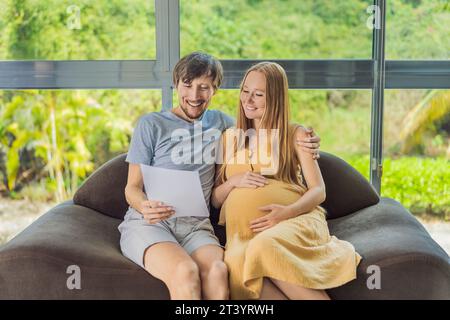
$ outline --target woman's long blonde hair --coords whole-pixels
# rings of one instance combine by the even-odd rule
[[[273,177],[278,180],[297,185],[304,186],[302,178],[299,171],[300,167],[294,148],[293,137],[296,127],[290,123],[290,112],[288,92],[288,82],[286,74],[284,70],[279,64],[272,62],[260,62],[247,70],[240,86],[240,93],[242,92],[245,81],[249,73],[253,71],[261,72],[266,77],[266,107],[263,116],[261,120],[259,129],[278,129],[279,133],[278,137],[279,155],[278,170]],[[239,96],[239,109],[237,117],[236,128],[240,129],[244,132],[253,128],[253,120],[246,118],[241,101]],[[226,180],[225,173],[225,162],[218,176],[221,182]],[[237,151],[237,145],[243,145],[235,142],[234,155]]]

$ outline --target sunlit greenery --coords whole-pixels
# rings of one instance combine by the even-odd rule
[[[449,160],[442,157],[435,158],[415,157],[410,157],[407,156],[398,158],[385,158],[383,162],[384,166],[383,171],[381,195],[395,199],[400,202],[412,212],[416,214],[428,214],[450,220],[450,187],[448,182],[450,179]],[[369,180],[369,156],[355,156],[348,159],[348,162]]]

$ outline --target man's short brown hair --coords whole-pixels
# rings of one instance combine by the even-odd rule
[[[216,59],[210,55],[205,53],[199,52],[194,52],[181,58],[175,66],[173,73],[173,83],[176,88],[180,80],[185,83],[191,83],[194,79],[203,76],[211,77],[213,85],[215,91],[220,87],[223,79],[223,69],[221,63]]]

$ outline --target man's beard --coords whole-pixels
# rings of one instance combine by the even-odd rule
[[[202,109],[201,113],[197,115],[192,115],[187,108],[182,103],[180,106],[184,114],[190,119],[194,120],[200,118],[206,110],[206,108],[201,107]]]

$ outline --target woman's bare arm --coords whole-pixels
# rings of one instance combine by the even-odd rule
[[[306,151],[301,147],[296,145],[295,148],[307,185],[307,192],[297,201],[289,206],[289,210],[291,213],[291,217],[293,217],[309,212],[325,201],[326,195],[324,183],[317,160],[314,160],[312,154]],[[309,135],[306,130],[306,129],[300,126],[296,130],[295,135],[295,139],[300,140],[306,139]]]
[[[211,203],[216,209],[220,208],[230,192],[231,192],[234,187],[232,183],[228,180],[224,182],[220,181],[219,177],[215,177],[215,184],[213,188],[211,199]],[[217,164],[216,167],[216,173],[219,173],[222,165]]]

